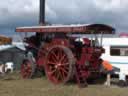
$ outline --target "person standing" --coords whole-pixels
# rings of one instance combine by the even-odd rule
[[[105,85],[108,86],[112,85],[111,84],[111,74],[113,71],[113,67],[108,61],[104,60],[102,62],[102,66],[104,70],[105,73],[107,74],[106,79]]]

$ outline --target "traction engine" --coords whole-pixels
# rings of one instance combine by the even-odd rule
[[[88,78],[89,78],[93,77],[95,73],[100,73],[100,69],[101,61],[100,57],[105,51],[102,46],[102,35],[105,34],[113,34],[115,31],[115,29],[107,25],[101,24],[82,24],[80,25],[46,25],[42,26],[24,27],[18,27],[16,28],[16,32],[36,32],[36,34],[32,36],[24,38],[25,45],[26,49],[25,59],[24,59],[22,64],[21,65],[21,74],[23,78],[31,78],[36,75],[34,74],[38,71],[44,71],[48,79],[51,82],[55,84],[64,84],[71,80],[76,80],[79,86],[86,86]],[[100,34],[101,35],[101,39],[97,38],[97,33],[98,35]],[[85,34],[90,34],[91,36],[87,38],[88,37],[83,37],[87,35]]]

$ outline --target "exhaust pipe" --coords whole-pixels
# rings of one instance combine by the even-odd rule
[[[39,23],[40,25],[44,25],[45,23],[45,0],[40,0],[40,4],[38,5],[40,5],[39,18]]]
[[[41,26],[45,25],[45,0],[40,0],[39,5],[39,25]],[[38,48],[41,44],[41,40],[42,36],[41,33],[36,33],[36,46],[38,46]]]

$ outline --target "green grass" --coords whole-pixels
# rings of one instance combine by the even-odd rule
[[[103,85],[90,85],[86,88],[78,88],[77,84],[59,85],[54,85],[49,82],[46,78],[46,77],[32,79],[28,79],[24,80],[20,77],[18,73],[13,73],[15,74],[10,74],[0,79],[0,96],[128,96],[128,88],[121,88],[113,86],[109,87],[107,87]]]

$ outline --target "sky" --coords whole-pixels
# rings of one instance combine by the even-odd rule
[[[48,23],[55,24],[90,24],[94,23],[107,24],[116,28],[117,32],[128,32],[127,29],[128,31],[128,0],[46,0],[46,20]],[[0,0],[0,34],[2,34],[10,36],[16,34],[15,29],[16,27],[23,26],[27,26],[38,25],[39,9],[39,0]]]

